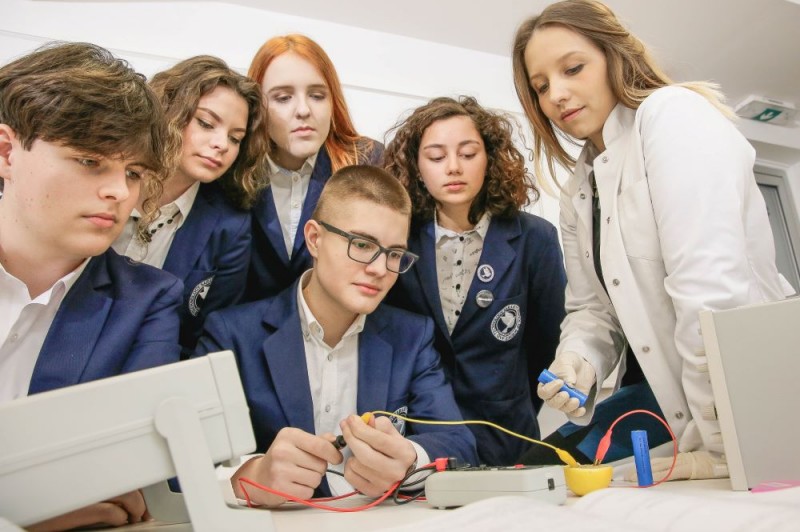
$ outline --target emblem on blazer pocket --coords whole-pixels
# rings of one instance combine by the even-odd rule
[[[195,317],[199,314],[214,278],[214,275],[197,284],[194,288],[189,298],[188,305],[190,314]]]
[[[495,316],[491,323],[491,331],[494,337],[501,341],[506,342],[514,338],[519,331],[522,319],[519,305],[515,304],[510,304],[501,309]]]
[[[393,425],[400,434],[404,436],[405,434],[406,423],[405,420],[400,419],[393,415],[389,419]],[[394,411],[394,415],[395,414],[403,416],[407,416],[408,412],[408,406],[403,406]]]

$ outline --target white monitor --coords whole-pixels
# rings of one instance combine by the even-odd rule
[[[700,319],[717,413],[721,427],[723,443],[730,473],[731,485],[734,490],[747,490],[763,482],[800,479],[800,462],[797,458],[797,443],[800,439],[800,425],[797,421],[800,408],[800,297],[778,302],[754,305],[731,310],[700,312]]]
[[[149,508],[156,518],[175,516],[190,517],[195,531],[228,529],[269,531],[274,529],[269,512],[232,508],[225,505],[213,465],[254,451],[255,443],[246,402],[233,353],[225,351],[200,358],[43,393],[0,404],[0,517],[20,526],[26,526],[129,491],[153,485],[145,494]],[[178,476],[184,496],[169,494],[164,481]]]

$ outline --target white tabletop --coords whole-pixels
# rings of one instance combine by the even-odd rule
[[[270,511],[276,532],[283,532],[303,530],[326,532],[354,532],[378,530],[421,521],[437,517],[448,511],[436,509],[423,502],[416,502],[400,506],[387,501],[381,505],[365,511],[350,513],[338,513],[291,504]],[[652,489],[658,491],[727,499],[748,498],[750,492],[732,492],[728,478],[715,480],[681,481],[668,482]],[[115,530],[125,530],[169,532],[187,532],[192,530],[190,525],[168,525],[150,522],[123,527]],[[367,503],[369,499],[355,497],[349,500],[332,503],[340,507],[350,507]],[[568,492],[566,507],[574,504],[579,498]]]

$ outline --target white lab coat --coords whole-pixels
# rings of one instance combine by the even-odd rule
[[[754,150],[732,124],[702,96],[686,88],[672,86],[654,91],[636,111],[617,104],[602,129],[606,150],[598,155],[589,143],[578,159],[575,173],[566,184],[560,200],[561,224],[568,282],[566,297],[567,311],[558,352],[574,351],[592,363],[600,383],[611,373],[624,349],[623,338],[627,339],[683,451],[703,449],[723,452],[698,317],[700,309],[727,309],[747,304],[783,299],[787,282],[777,273],[773,239],[764,202],[753,176]],[[587,177],[593,163],[601,204],[601,263],[608,296],[600,283],[593,265],[591,187]],[[571,419],[577,423],[589,423],[598,391],[594,389],[585,416]]]

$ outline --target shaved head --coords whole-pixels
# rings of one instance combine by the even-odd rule
[[[346,166],[333,174],[326,184],[321,194],[312,218],[316,220],[338,217],[341,212],[347,209],[348,200],[355,199],[362,199],[391,209],[409,217],[411,213],[411,204],[408,194],[399,181],[383,170],[374,166],[362,165]]]

